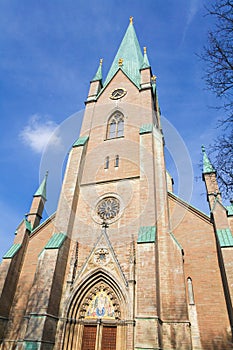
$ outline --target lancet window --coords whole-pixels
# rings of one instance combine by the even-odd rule
[[[109,167],[109,157],[108,155],[105,159],[105,169],[108,169]]]
[[[195,304],[194,299],[193,287],[192,280],[189,276],[187,280],[188,288],[189,304],[192,305],[194,305]]]
[[[115,167],[119,167],[119,155],[116,155],[115,158]]]
[[[120,137],[124,136],[124,116],[119,112],[115,112],[110,118],[108,122],[107,135],[107,139],[111,139]]]

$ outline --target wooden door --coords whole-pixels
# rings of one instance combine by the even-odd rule
[[[102,343],[101,350],[116,350],[116,333],[117,327],[113,326],[103,326],[102,335]]]
[[[97,327],[95,326],[89,325],[85,325],[84,327],[82,343],[82,350],[95,350],[96,338],[96,333]]]

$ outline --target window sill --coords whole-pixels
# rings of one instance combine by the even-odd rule
[[[125,137],[123,136],[118,136],[120,137],[108,138],[104,139],[104,141],[108,141],[112,140],[121,139]]]

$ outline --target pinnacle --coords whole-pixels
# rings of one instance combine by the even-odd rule
[[[215,170],[208,157],[205,150],[205,148],[202,144],[203,161],[203,173],[208,173],[215,172]]]
[[[43,180],[36,192],[35,191],[34,197],[39,196],[43,197],[46,201],[46,188],[48,175],[48,171],[47,171]]]

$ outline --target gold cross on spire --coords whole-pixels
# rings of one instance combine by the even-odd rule
[[[133,17],[131,15],[129,19],[130,20],[130,24],[133,24]]]

